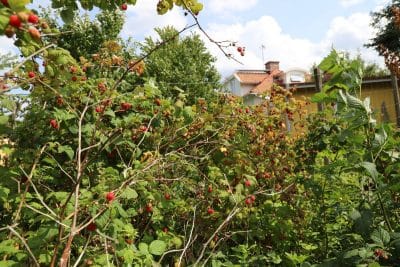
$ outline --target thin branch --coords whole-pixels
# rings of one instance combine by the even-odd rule
[[[36,157],[30,171],[29,175],[26,176],[29,182],[29,183],[26,184],[24,193],[23,194],[21,198],[19,206],[13,221],[16,222],[19,220],[20,215],[23,205],[24,204],[26,195],[29,189],[31,179],[41,156],[43,153],[47,145],[44,145]],[[25,171],[24,173],[26,173]]]
[[[235,207],[230,213],[227,217],[219,226],[210,237],[203,245],[203,247],[200,254],[195,263],[194,266],[197,266],[203,257],[206,249],[207,249],[208,246],[214,238],[217,233],[236,215],[241,209]]]
[[[47,152],[44,153],[46,154],[51,157],[52,157],[52,158],[56,163],[57,165],[64,174],[74,183],[75,183],[75,181],[71,175],[63,169],[63,168],[56,159],[53,155]]]
[[[76,179],[74,208],[74,215],[72,221],[71,229],[68,240],[61,257],[60,262],[60,267],[67,267],[68,259],[70,255],[72,242],[75,236],[78,232],[76,230],[78,214],[79,206],[79,198],[80,184],[83,171],[82,162],[82,126],[84,117],[88,109],[88,104],[87,102],[83,110],[78,123],[78,137],[77,160],[77,172]]]
[[[38,210],[27,204],[26,207],[34,211],[35,212],[40,214],[46,217],[47,217],[58,224],[63,226],[67,228],[68,228],[70,227],[66,225],[54,218],[47,214],[42,212],[39,210]]]
[[[77,259],[74,265],[73,266],[73,267],[77,267],[79,263],[82,259],[90,242],[91,240],[91,234],[88,238],[88,239],[81,253]]]
[[[35,56],[48,49],[49,48],[53,47],[56,45],[54,44],[50,44],[40,49],[29,56],[24,60],[18,64],[12,69],[11,73],[15,72],[16,71],[24,64],[29,60]]]
[[[28,180],[30,183],[30,184],[34,190],[36,194],[37,195],[39,200],[42,204],[53,216],[57,217],[56,213],[44,202],[43,198],[40,194],[36,187],[32,181],[32,179],[28,179]],[[26,177],[27,176],[28,176],[21,166],[19,167]]]
[[[140,58],[133,64],[128,66],[124,72],[121,76],[116,82],[112,88],[112,90],[115,90],[123,80],[128,73],[138,64],[142,61],[147,58],[152,54],[163,46],[175,39],[178,36],[182,33],[191,28],[192,28],[198,24],[195,23],[191,25],[185,27],[170,38],[166,39],[168,40],[163,41],[156,46],[152,49],[145,55]]]
[[[228,59],[231,59],[242,65],[243,65],[243,63],[235,58],[230,54],[229,54],[222,48],[227,46],[221,44],[225,43],[229,41],[215,41],[204,29],[201,25],[199,21],[197,16],[189,9],[185,1],[182,1],[187,11],[191,16],[195,22],[195,24],[198,28],[206,37],[210,42],[215,44],[222,52]]]
[[[191,243],[192,236],[194,228],[196,217],[196,208],[197,208],[195,205],[193,213],[193,218],[192,225],[190,233],[189,238],[186,245],[185,246],[181,254],[179,259],[178,266],[181,266],[181,264],[184,254],[185,256],[186,251]]]
[[[13,234],[19,238],[27,250],[31,257],[37,267],[40,267],[40,265],[32,252],[29,246],[26,242],[24,238],[16,231],[15,230],[12,226],[7,226],[7,227]]]

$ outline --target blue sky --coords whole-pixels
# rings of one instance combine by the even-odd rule
[[[334,47],[339,50],[345,50],[354,54],[359,53],[368,61],[375,62],[383,65],[382,60],[373,50],[362,47],[373,35],[373,30],[370,26],[370,12],[378,9],[389,2],[389,0],[283,0],[276,1],[268,0],[200,0],[205,6],[199,17],[200,22],[210,35],[217,40],[229,40],[236,41],[241,45],[246,47],[246,56],[240,57],[232,48],[230,52],[238,56],[243,65],[227,59],[218,50],[216,46],[207,42],[207,46],[213,55],[217,57],[217,67],[223,76],[227,76],[236,69],[260,69],[267,60],[280,60],[282,70],[294,67],[309,69],[313,63],[318,62]],[[156,16],[155,6],[158,0],[137,0],[137,6],[130,6],[127,12],[127,22],[122,33],[124,37],[130,36],[137,40],[143,40],[144,36],[154,34],[152,28],[166,25],[173,25],[179,29],[191,23],[190,17],[185,17],[181,10],[176,9],[163,16]],[[1,37],[0,42],[0,52],[11,50],[11,41]],[[48,0],[34,0],[34,3],[46,5]],[[264,60],[262,58],[261,45],[265,45]]]

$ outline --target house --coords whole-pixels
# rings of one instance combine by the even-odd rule
[[[287,88],[297,83],[304,83],[311,80],[311,75],[305,70],[299,68],[295,68],[285,71],[280,70],[279,61],[268,61],[265,65],[265,70],[238,70],[225,80],[224,87],[226,90],[234,95],[243,97],[244,103],[248,105],[256,105],[263,101],[263,95],[271,89],[274,83]]]
[[[243,97],[244,104],[249,105],[257,105],[263,101],[263,97],[266,99],[267,92],[271,89],[274,83],[286,88],[290,88],[296,86],[297,90],[294,94],[295,98],[300,99],[309,98],[316,93],[316,85],[312,80],[312,76],[305,69],[295,68],[284,71],[280,69],[278,61],[268,61],[265,65],[265,70],[237,70],[225,80],[224,85],[225,90],[237,96]],[[361,98],[369,97],[371,102],[371,106],[376,115],[375,117],[380,121],[396,123],[400,128],[400,105],[397,109],[394,94],[394,85],[392,77],[388,76],[383,76],[379,77],[365,77],[362,82]],[[306,107],[308,113],[318,112],[317,103],[312,103]],[[399,80],[397,83],[400,87]]]

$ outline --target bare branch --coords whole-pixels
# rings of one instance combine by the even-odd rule
[[[32,252],[29,246],[26,242],[24,238],[11,226],[7,226],[7,227],[13,234],[19,238],[27,250],[30,255],[30,256],[34,262],[37,267],[40,267],[40,265]]]
[[[194,266],[197,266],[203,257],[205,252],[205,251],[210,243],[219,231],[241,210],[242,209],[235,207],[229,214],[227,217],[219,226],[210,237],[203,245],[203,247],[200,254],[195,263]]]
[[[81,253],[77,259],[77,260],[73,266],[73,267],[77,267],[79,264],[79,263],[82,259],[91,240],[91,234],[88,238],[87,242],[86,242],[84,247]]]
[[[195,205],[193,213],[192,225],[190,233],[189,238],[186,245],[185,246],[179,258],[178,266],[181,266],[181,264],[184,254],[185,256],[186,251],[188,248],[190,246],[193,232],[196,218],[196,208],[197,208]]]

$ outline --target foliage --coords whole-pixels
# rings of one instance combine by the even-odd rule
[[[203,42],[198,34],[194,34],[187,36],[179,37],[163,46],[158,49],[145,60],[146,66],[145,76],[154,77],[160,86],[163,95],[177,97],[182,93],[187,95],[188,103],[195,103],[197,98],[204,98],[209,100],[215,97],[216,91],[220,86],[219,82],[220,76],[213,64],[216,60],[207,50]],[[167,27],[162,29],[155,29],[159,36],[159,40],[155,40],[151,37],[147,37],[141,49],[144,56],[157,46],[160,41],[165,41],[177,35],[177,30],[171,27]]]
[[[49,36],[50,40],[48,41],[55,43],[59,46],[69,51],[74,58],[78,60],[82,56],[87,58],[99,52],[99,50],[102,44],[109,40],[117,40],[124,23],[124,16],[121,11],[105,11],[99,12],[94,20],[91,20],[88,14],[81,16],[76,16],[71,23],[65,24],[66,23],[60,24],[60,21],[56,20],[56,16],[49,11],[46,11],[43,16],[48,21],[51,28],[56,29],[60,34]]]
[[[9,68],[13,66],[17,60],[17,56],[16,56],[11,53],[6,53],[8,54],[0,54],[0,70],[3,70]]]
[[[259,246],[255,252],[274,247],[284,239],[292,238],[287,231],[296,231],[291,217],[299,211],[290,196],[296,191],[294,167],[296,157],[291,151],[295,138],[287,135],[284,120],[287,108],[295,111],[302,105],[293,100],[286,103],[286,97],[292,98],[285,90],[275,87],[273,99],[276,107],[271,109],[268,103],[252,108],[242,106],[239,100],[229,96],[221,96],[216,103],[201,99],[194,105],[186,105],[184,99],[161,98],[159,90],[151,79],[143,85],[135,85],[141,71],[125,73],[125,62],[110,64],[113,58],[121,56],[122,50],[117,43],[108,42],[98,57],[78,63],[71,56],[56,48],[48,50],[41,55],[46,63],[46,71],[28,81],[31,85],[30,103],[23,120],[9,136],[14,144],[9,163],[2,171],[1,187],[3,191],[2,225],[7,225],[27,239],[32,255],[26,254],[26,248],[19,238],[11,233],[2,232],[2,239],[13,240],[3,244],[2,256],[8,260],[32,264],[35,258],[40,264],[49,265],[61,256],[61,263],[70,257],[72,263],[80,261],[79,255],[96,266],[104,266],[107,262],[117,265],[134,263],[139,265],[159,261],[165,263],[180,261],[179,255],[185,255],[184,263],[204,262],[217,247],[241,255],[242,247],[236,248],[235,243],[256,242]],[[278,219],[271,215],[275,212],[279,213],[279,225],[286,228],[276,227]],[[66,62],[66,68],[60,68],[57,62]],[[28,70],[31,63],[27,63],[21,75]],[[261,217],[275,224],[262,223]],[[281,248],[291,248],[291,242]],[[255,258],[254,262],[261,262],[263,258]],[[260,232],[268,235],[260,238]],[[81,70],[87,66],[87,73]]]
[[[396,266],[400,264],[399,199],[399,133],[390,125],[378,125],[367,99],[361,100],[362,62],[348,60],[335,50],[318,66],[332,77],[312,100],[325,104],[325,112],[308,117],[308,123],[303,123],[305,102],[293,99],[292,91],[275,86],[266,95],[267,102],[246,108],[237,97],[220,95],[207,99],[182,93],[170,95],[156,72],[144,75],[147,65],[114,40],[106,40],[96,55],[80,57],[78,53],[92,53],[77,47],[68,47],[71,52],[54,44],[50,34],[59,33],[46,22],[23,8],[29,1],[9,1],[0,10],[0,28],[17,37],[16,43],[25,57],[2,78],[0,133],[5,139],[1,144],[3,160],[0,172],[0,254],[4,266],[167,266],[207,265],[218,266],[339,266]],[[61,8],[65,21],[76,6],[76,1],[53,1],[54,8]],[[91,8],[94,3],[107,10],[123,2],[86,1],[84,8]],[[7,90],[18,87],[30,93],[18,101]],[[151,55],[159,51],[168,54],[174,50],[161,51],[163,42],[142,56],[151,65]],[[159,1],[165,10],[190,1]],[[293,122],[298,132],[288,134],[286,126],[288,120]],[[187,39],[171,38],[172,46]],[[161,55],[152,59],[162,64]],[[32,16],[22,23],[17,20]],[[165,32],[176,36],[170,28]],[[201,93],[210,89],[199,87]],[[186,60],[187,50],[180,60]],[[16,16],[11,14],[15,11],[22,11]]]
[[[396,223],[399,210],[398,195],[398,152],[399,136],[390,125],[378,125],[373,117],[368,98],[361,100],[355,96],[360,86],[361,65],[352,65],[351,69],[343,68],[341,56],[334,51],[319,65],[322,69],[332,75],[331,81],[326,84],[322,93],[313,97],[315,101],[327,104],[334,103],[334,107],[327,105],[324,113],[311,118],[312,128],[317,130],[309,133],[304,141],[308,148],[300,155],[308,164],[306,168],[308,173],[303,182],[312,199],[318,199],[317,203],[311,216],[315,222],[309,230],[310,237],[314,238],[319,244],[316,256],[321,260],[328,259],[320,266],[354,266],[358,264],[369,264],[373,266],[381,266],[377,263],[393,266],[398,265],[398,236],[399,229]],[[349,84],[349,79],[355,82]]]
[[[379,53],[381,50],[381,46],[388,48],[390,52],[394,52],[396,53],[400,52],[400,46],[398,41],[400,37],[400,29],[398,24],[396,8],[400,8],[400,0],[393,0],[381,10],[372,13],[372,25],[376,30],[376,35],[367,46],[375,48]]]

